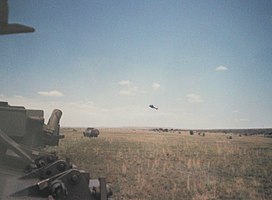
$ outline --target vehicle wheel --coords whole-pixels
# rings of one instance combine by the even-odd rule
[[[98,129],[94,129],[93,128],[92,133],[94,136],[94,137],[98,137],[99,133],[99,130]]]

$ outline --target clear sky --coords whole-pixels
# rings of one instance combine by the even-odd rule
[[[9,23],[21,23],[35,27],[36,33],[0,36],[0,100],[7,101],[12,105],[22,105],[27,108],[44,109],[46,121],[54,108],[60,108],[63,112],[61,126],[151,126],[185,128],[237,128],[272,127],[272,0],[197,1],[167,0],[84,0],[79,1],[69,0],[9,0]],[[149,108],[150,103],[157,106],[158,110]]]

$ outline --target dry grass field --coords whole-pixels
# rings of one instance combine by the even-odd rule
[[[98,138],[91,138],[83,137],[82,133],[84,129],[62,128],[61,132],[66,136],[61,142],[58,151],[61,158],[69,157],[74,164],[90,173],[92,178],[103,176],[107,177],[107,182],[111,184],[114,199],[161,199],[165,200],[176,199],[190,199],[194,200],[219,199],[272,199],[272,138],[265,138],[261,136],[244,136],[232,135],[232,139],[227,139],[226,135],[222,133],[216,133],[206,132],[205,137],[195,134],[191,136],[187,130],[180,133],[159,133],[145,129],[130,129],[126,128],[118,129],[114,129],[106,128],[100,129],[100,134]]]

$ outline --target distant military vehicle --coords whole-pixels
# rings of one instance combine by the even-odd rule
[[[266,133],[265,132],[264,137],[272,138],[272,132],[268,132],[270,133]]]
[[[90,127],[88,127],[83,133],[84,136],[87,137],[98,137],[98,136],[100,133],[98,129]]]

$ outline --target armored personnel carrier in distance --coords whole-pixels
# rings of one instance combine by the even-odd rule
[[[98,129],[94,128],[88,127],[83,133],[84,136],[87,137],[98,137],[98,136],[100,133]]]

